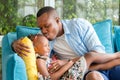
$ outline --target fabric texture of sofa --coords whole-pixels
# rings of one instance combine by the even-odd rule
[[[12,50],[11,45],[13,41],[25,36],[29,35],[30,34],[35,34],[39,32],[40,32],[39,28],[32,28],[24,26],[17,26],[16,28],[16,32],[10,32],[4,36],[3,40],[2,41],[2,80],[25,80],[29,79],[27,78],[25,65],[23,60]],[[105,47],[105,51],[110,54],[111,54],[117,51],[120,51],[120,27],[118,26],[113,26],[112,24],[112,20],[107,20],[99,22],[98,22],[94,24],[93,25],[94,28],[101,42],[104,46]]]

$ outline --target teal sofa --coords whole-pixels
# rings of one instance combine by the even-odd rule
[[[39,32],[40,32],[39,28],[32,28],[24,26],[17,26],[16,28],[16,32],[10,32],[4,36],[3,40],[2,41],[2,80],[27,80],[27,78],[25,66],[24,61],[12,50],[11,45],[13,41],[25,36],[29,35],[30,34],[35,34]],[[94,28],[101,42],[105,47],[106,52],[109,54],[111,54],[117,51],[120,51],[120,27],[118,26],[113,26],[112,24],[112,20],[106,20],[104,21],[98,22],[94,24],[93,25]]]

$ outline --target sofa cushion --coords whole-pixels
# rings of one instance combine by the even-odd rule
[[[26,72],[24,63],[22,59],[14,52],[12,50],[11,45],[13,41],[17,39],[16,33],[12,32],[9,33],[3,37],[2,42],[2,79],[5,80],[27,80]],[[20,75],[22,76],[19,76]]]
[[[116,51],[120,51],[120,26],[114,26],[114,30],[115,34],[114,32],[115,36],[115,41]]]
[[[98,22],[94,24],[93,25],[96,32],[101,42],[105,48],[105,51],[108,53],[113,53],[114,51],[113,41],[112,34],[112,21],[110,20],[106,20],[104,21]]]
[[[41,31],[40,30],[39,28],[33,28],[26,26],[17,26],[16,29],[17,35],[17,39],[19,39],[19,38],[27,36],[31,34],[36,34]]]

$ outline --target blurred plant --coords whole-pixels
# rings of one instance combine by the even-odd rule
[[[37,26],[36,23],[36,17],[34,15],[30,14],[26,16],[23,18],[22,24],[23,26],[36,27]]]
[[[62,1],[59,3],[55,4],[58,6],[56,6],[59,10],[58,4],[59,6],[61,2],[61,4],[63,6],[60,6],[62,9],[61,8],[62,12],[61,18],[66,19],[77,18],[75,17],[80,18],[78,17],[83,18],[84,18],[91,22],[91,23],[95,23],[99,21],[102,21],[106,19],[110,19],[112,20],[114,25],[118,25],[118,22],[120,25],[120,20],[119,22],[120,18],[119,19],[120,14],[119,16],[120,10],[119,12],[120,8],[119,10],[120,6],[119,8],[120,4],[120,0],[55,0],[58,1]]]
[[[64,5],[63,6],[63,19],[68,19],[77,18],[76,9],[76,0],[63,0]]]
[[[18,1],[21,2],[19,1],[24,2],[22,4],[26,3],[25,2],[24,0],[0,0],[0,35],[4,35],[8,33],[8,32],[12,32],[15,31],[16,26],[19,25],[30,26],[31,27],[36,26],[36,19],[34,15],[28,15],[24,17],[25,16],[19,15],[18,16],[18,12],[19,6]],[[27,1],[29,0],[25,0]]]
[[[20,19],[17,15],[17,9],[18,9],[17,5],[18,1],[16,0],[0,0],[0,35],[2,35],[12,31],[16,31],[15,30],[16,25],[20,23],[21,17]]]

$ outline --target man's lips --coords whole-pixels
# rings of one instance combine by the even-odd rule
[[[43,35],[47,37],[48,35],[49,34],[45,34]]]
[[[49,35],[48,34],[44,34],[44,35],[47,39]]]

